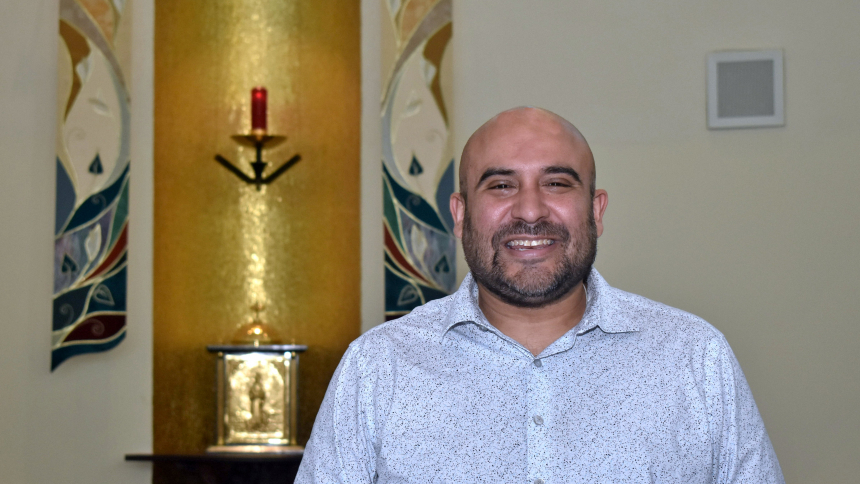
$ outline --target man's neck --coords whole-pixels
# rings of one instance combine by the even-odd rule
[[[513,306],[504,302],[479,284],[479,294],[478,305],[489,322],[500,331],[521,344],[536,356],[551,344],[579,323],[583,316],[586,308],[586,294],[584,285],[580,282],[568,295],[549,305],[538,308],[525,308]]]

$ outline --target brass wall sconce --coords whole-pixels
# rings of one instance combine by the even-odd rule
[[[252,134],[242,134],[230,136],[233,140],[242,145],[254,147],[256,152],[256,160],[250,164],[254,172],[254,178],[250,177],[224,157],[219,154],[215,154],[215,160],[247,184],[254,184],[259,192],[262,185],[271,183],[295,164],[301,160],[300,154],[295,155],[270,174],[264,177],[263,173],[269,163],[262,160],[262,151],[264,147],[274,147],[286,140],[286,136],[274,135],[267,134],[267,92],[265,88],[260,87],[252,89]]]

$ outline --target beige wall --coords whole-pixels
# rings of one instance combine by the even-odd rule
[[[455,1],[454,22],[455,129],[459,150],[473,129],[501,109],[524,104],[547,107],[571,119],[588,137],[598,162],[598,185],[608,190],[610,201],[596,266],[612,285],[685,309],[706,318],[726,335],[745,371],[789,483],[855,482],[860,472],[860,358],[856,349],[860,336],[860,299],[856,295],[860,266],[860,165],[858,161],[860,121],[860,28],[860,10],[855,2],[747,1],[697,2],[670,0],[648,2],[560,1],[530,2],[499,0],[492,2]],[[705,119],[705,55],[715,50],[781,48],[785,51],[786,127],[708,132]]]
[[[860,336],[856,322],[860,304],[852,289],[858,282],[860,200],[857,132],[860,127],[860,98],[851,91],[860,85],[859,11],[848,2],[647,2],[496,2],[455,2],[455,130],[460,148],[470,132],[495,112],[519,104],[543,105],[573,119],[590,139],[599,163],[599,184],[610,191],[610,203],[597,266],[612,284],[702,315],[726,334],[745,370],[790,483],[853,482],[860,471],[859,358],[853,349]],[[149,482],[149,464],[123,463],[121,454],[151,449],[151,90],[152,1],[134,0],[133,155],[129,337],[109,353],[73,358],[49,374],[51,263],[54,176],[53,155],[57,0],[36,2],[0,2],[0,167],[0,281],[0,366],[0,482],[41,484],[59,482]],[[705,55],[714,50],[774,47],[785,49],[787,125],[783,128],[713,132],[705,129]],[[370,327],[382,314],[379,169],[378,86],[378,0],[363,1],[363,326]]]
[[[124,342],[109,352],[72,358],[50,373],[50,353],[52,278],[52,238],[55,179],[54,147],[56,115],[58,1],[0,1],[0,181],[0,379],[0,483],[29,484],[77,483],[150,483],[150,464],[124,463],[123,454],[151,450],[151,395],[152,351],[151,340],[152,72],[152,0],[133,0],[134,38],[132,81],[132,156],[128,334]]]

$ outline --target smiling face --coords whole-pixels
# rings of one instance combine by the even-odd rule
[[[570,293],[587,276],[595,257],[597,237],[602,233],[602,218],[607,198],[605,191],[592,188],[594,169],[591,152],[583,137],[570,123],[547,111],[531,108],[518,108],[500,114],[481,127],[467,143],[461,161],[461,192],[451,196],[451,209],[456,222],[455,234],[462,239],[466,260],[477,283],[507,304],[522,307],[542,307],[557,301]]]

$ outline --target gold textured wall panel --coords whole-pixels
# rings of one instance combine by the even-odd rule
[[[360,322],[359,181],[360,118],[360,3],[329,0],[182,0],[157,0],[155,35],[155,211],[154,296],[154,453],[199,453],[214,442],[214,357],[205,350],[207,344],[228,343],[235,328],[253,316],[249,307],[258,300],[266,305],[262,318],[279,331],[286,343],[308,344],[309,350],[301,356],[299,443],[305,443],[331,375],[350,341],[359,336]],[[251,149],[239,147],[229,136],[250,131],[250,89],[258,84],[268,88],[269,133],[288,135],[287,142],[264,152],[264,159],[276,167],[298,152],[303,160],[262,191],[246,185],[212,159],[219,153],[250,174]]]

